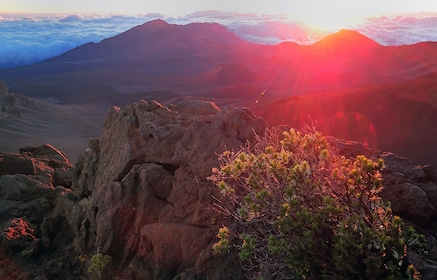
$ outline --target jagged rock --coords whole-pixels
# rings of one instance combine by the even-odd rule
[[[169,109],[183,115],[188,118],[195,119],[204,116],[209,115],[213,115],[220,111],[220,108],[213,103],[207,102],[200,102],[196,100],[190,100],[186,101],[182,101],[168,106]]]
[[[17,218],[26,217],[28,221],[34,224],[41,224],[45,216],[54,208],[58,201],[58,197],[64,194],[68,194],[69,190],[63,187],[55,187],[42,183],[42,182],[21,174],[16,174],[14,175],[6,175],[0,177],[0,228],[4,228],[12,219]]]
[[[6,254],[15,253],[22,257],[30,259],[45,250],[56,245],[46,236],[62,235],[62,242],[57,242],[58,246],[67,241],[68,234],[71,230],[63,229],[59,219],[55,224],[51,223],[51,232],[47,231],[48,217],[63,196],[67,196],[72,192],[69,188],[71,184],[71,171],[73,167],[66,157],[59,157],[63,154],[48,144],[38,147],[27,147],[20,153],[0,154],[0,217],[1,245],[0,252]],[[0,278],[7,280],[11,271],[0,270]]]
[[[418,225],[426,226],[437,218],[437,203],[436,199],[437,185],[428,176],[421,167],[416,166],[409,160],[391,153],[384,153],[381,157],[384,161],[385,166],[382,172],[384,189],[381,195],[383,199],[390,202],[394,213],[412,221]]]
[[[89,140],[87,148],[79,155],[78,160],[75,166],[72,180],[73,180],[72,184],[74,185],[74,193],[79,197],[85,197],[90,195],[94,189],[95,185],[95,177],[96,169],[98,166],[100,154],[100,140],[95,138]]]
[[[401,184],[391,185],[386,185],[382,196],[386,201],[390,201],[393,212],[407,219],[409,219],[420,225],[427,225],[431,219],[435,218],[436,210],[430,203],[427,194],[420,188],[417,185],[407,182]]]
[[[36,163],[36,160],[23,155],[14,155],[0,154],[2,159],[0,162],[0,175],[13,174],[36,175],[38,171],[42,171]]]
[[[433,166],[428,165],[424,165],[422,169],[427,176],[429,180],[435,184],[437,184],[437,168]]]
[[[29,154],[31,157],[38,158],[56,160],[58,160],[63,163],[70,167],[71,167],[71,164],[67,158],[67,157],[63,152],[58,150],[51,145],[49,144],[44,144],[40,146],[29,146],[19,149],[20,153],[27,154]]]
[[[62,185],[68,187],[71,185],[73,167],[64,154],[49,144],[45,144],[37,147],[27,147],[20,149],[20,154],[12,153],[8,154],[0,153],[0,175],[7,175],[18,174],[31,175],[34,179],[42,181],[44,183],[54,186]]]
[[[226,149],[237,149],[246,142],[254,139],[254,132],[262,134],[266,127],[264,120],[253,115],[250,110],[243,108],[226,107],[221,110],[213,103],[199,101],[183,103],[165,107],[156,102],[139,101],[122,109],[113,107],[108,114],[99,147],[91,141],[86,153],[82,154],[77,164],[73,188],[74,193],[84,193],[84,188],[93,193],[85,199],[96,212],[85,214],[85,219],[96,228],[90,226],[88,230],[95,240],[95,247],[101,247],[103,252],[112,256],[122,265],[118,268],[125,274],[154,279],[171,278],[195,266],[200,254],[216,239],[212,224],[220,222],[222,218],[212,208],[214,194],[218,195],[216,188],[206,179],[218,163],[216,154]],[[79,245],[84,242],[76,241]]]

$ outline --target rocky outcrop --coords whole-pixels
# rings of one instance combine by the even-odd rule
[[[191,273],[202,275],[201,267],[206,267],[205,255],[212,257],[210,246],[215,239],[215,228],[223,222],[223,218],[213,208],[213,197],[218,195],[217,191],[206,178],[210,175],[212,168],[218,165],[216,154],[226,149],[236,149],[246,142],[254,139],[254,132],[262,134],[266,126],[264,121],[245,108],[227,107],[220,109],[210,102],[190,101],[165,107],[156,102],[140,101],[122,109],[115,107],[110,110],[104,125],[104,131],[100,140],[91,140],[86,150],[79,158],[73,181],[73,191],[81,200],[79,204],[84,215],[76,236],[75,245],[78,251],[89,254],[98,247],[106,254],[113,256],[119,265],[115,269],[121,274],[130,279],[170,279],[181,273]],[[68,202],[60,204],[61,211],[67,215],[73,215],[78,212]],[[199,261],[198,270],[190,272]],[[94,244],[86,243],[84,239],[93,240]]]
[[[217,163],[216,154],[226,149],[235,149],[254,138],[254,132],[262,134],[266,123],[246,108],[227,107],[220,109],[210,102],[187,102],[165,107],[156,102],[140,101],[122,109],[114,107],[109,111],[104,127],[104,133],[100,139],[91,139],[88,146],[80,156],[73,173],[71,185],[71,165],[62,153],[49,145],[22,148],[18,154],[1,154],[0,166],[1,224],[3,229],[2,242],[6,254],[11,254],[24,263],[30,258],[40,263],[39,269],[32,267],[34,275],[51,278],[77,279],[78,275],[86,276],[85,269],[91,256],[98,250],[112,257],[112,272],[124,279],[170,279],[174,277],[200,277],[204,275],[216,275],[216,279],[241,276],[238,271],[228,271],[221,266],[214,266],[209,262],[219,259],[211,253],[211,245],[215,240],[216,228],[225,221],[213,208],[214,196],[219,193],[206,178]],[[10,232],[26,233],[26,242],[15,242]]]
[[[30,279],[31,275],[26,270],[30,269],[25,264],[35,256],[41,254],[50,255],[50,251],[57,247],[63,246],[71,240],[70,235],[62,227],[62,221],[58,221],[56,225],[49,228],[47,226],[51,218],[48,217],[61,199],[71,193],[72,164],[68,161],[64,154],[50,145],[46,144],[38,147],[25,147],[18,153],[5,154],[0,152],[0,226],[2,233],[0,239],[0,257],[3,261],[2,266],[9,269],[0,269],[0,279]],[[16,256],[11,260],[10,255]]]
[[[73,167],[67,158],[65,154],[59,151],[49,144],[45,144],[38,147],[25,147],[21,149],[19,154],[8,154],[0,153],[0,176],[17,174],[28,175],[28,176],[52,187],[58,185],[67,186],[71,186],[72,171]]]
[[[88,146],[79,157],[74,170],[64,155],[49,145],[22,148],[18,154],[0,154],[0,223],[2,230],[0,257],[4,255],[13,262],[6,263],[8,270],[0,270],[0,276],[17,275],[20,267],[26,268],[23,279],[38,277],[49,279],[76,279],[91,276],[85,272],[92,255],[99,251],[112,257],[111,273],[114,279],[244,279],[237,255],[224,257],[213,254],[211,246],[216,240],[216,229],[228,220],[214,210],[214,197],[218,196],[218,190],[206,178],[211,175],[211,169],[217,166],[217,154],[226,149],[235,150],[248,141],[254,141],[254,134],[264,134],[266,123],[246,108],[225,107],[221,109],[209,102],[187,101],[166,107],[156,102],[140,101],[121,109],[114,106],[108,113],[101,138],[90,140]],[[360,154],[385,160],[383,198],[391,201],[394,212],[408,219],[431,237],[436,217],[437,170],[431,166],[417,167],[406,159],[366,147],[362,144],[329,138],[330,143],[346,156],[353,157]],[[429,275],[429,280],[437,269],[431,258],[426,261],[415,255],[411,258]]]
[[[433,176],[437,173],[437,169],[430,166],[414,166],[410,160],[391,153],[386,153],[381,156],[385,163],[385,167],[383,171],[384,187],[382,196],[386,201],[390,201],[393,212],[408,220],[412,221],[417,225],[428,227],[432,223],[436,221],[437,215],[437,185]]]

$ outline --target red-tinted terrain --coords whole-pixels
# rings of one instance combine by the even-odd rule
[[[90,104],[123,105],[139,99],[157,100],[163,103],[170,103],[182,99],[201,99],[213,101],[220,105],[230,104],[247,106],[266,119],[270,125],[284,124],[299,127],[312,121],[316,122],[319,130],[326,134],[364,142],[378,149],[395,152],[408,157],[418,164],[431,163],[437,166],[437,42],[427,42],[411,45],[392,47],[383,46],[355,31],[342,30],[311,45],[300,45],[293,43],[284,43],[274,46],[253,44],[242,40],[218,24],[206,23],[196,23],[185,25],[168,24],[160,19],[133,28],[121,34],[97,43],[86,44],[57,57],[30,66],[0,70],[0,80],[5,81],[11,92],[34,97],[54,99],[63,104]]]

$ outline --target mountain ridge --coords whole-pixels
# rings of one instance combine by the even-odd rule
[[[89,43],[75,48],[59,56],[48,60],[56,62],[66,62],[73,60],[87,60],[103,59],[107,60],[148,59],[161,59],[165,57],[175,57],[194,54],[212,49],[218,51],[216,43],[222,48],[228,45],[234,46],[243,42],[242,40],[222,26],[214,23],[193,23],[186,25],[182,25],[170,24],[161,19],[157,19],[134,27],[113,37],[107,38],[97,43]]]
[[[382,46],[357,31],[343,30],[330,35],[311,45],[301,45],[294,43],[282,43],[274,46],[257,44],[246,42],[224,27],[216,23],[191,23],[186,25],[170,24],[163,20],[157,19],[132,28],[115,36],[105,39],[98,43],[88,43],[56,57],[33,65],[11,69],[0,69],[0,76],[14,92],[34,97],[53,97],[63,102],[80,99],[79,92],[85,90],[80,85],[88,85],[103,102],[105,92],[116,94],[149,92],[162,90],[176,94],[189,95],[200,93],[190,91],[192,87],[187,87],[187,81],[193,80],[197,77],[206,76],[220,65],[234,65],[236,76],[239,67],[243,67],[254,73],[252,84],[279,96],[299,95],[313,92],[345,89],[373,85],[395,83],[414,79],[437,70],[437,43],[432,42],[396,47]],[[232,80],[211,85],[215,87],[228,87]],[[56,88],[69,88],[65,93],[58,92]],[[211,89],[204,88],[203,95]]]
[[[0,77],[16,92],[36,97],[38,84],[47,84],[57,80],[61,83],[65,80],[75,80],[79,83],[84,80],[91,83],[103,84],[117,90],[120,86],[131,85],[144,88],[145,84],[153,84],[147,90],[157,90],[178,91],[171,84],[179,84],[180,77],[193,78],[215,68],[220,64],[244,65],[258,74],[259,79],[253,81],[262,87],[267,83],[273,83],[276,88],[284,93],[293,89],[297,94],[329,88],[329,81],[333,78],[346,82],[347,86],[360,86],[370,83],[385,83],[379,76],[388,81],[412,79],[437,69],[437,60],[433,53],[437,52],[437,44],[427,43],[396,47],[383,47],[357,31],[343,30],[328,36],[312,45],[301,45],[294,43],[282,43],[274,46],[262,45],[247,42],[217,23],[192,23],[185,25],[170,24],[161,19],[157,19],[132,28],[115,36],[105,39],[98,43],[87,43],[61,55],[33,65],[11,69],[0,69]],[[341,76],[348,73],[356,73],[365,78],[361,81],[351,82]],[[147,76],[166,76],[169,82],[154,85],[158,80],[147,80]],[[308,82],[296,80],[302,71],[307,71]],[[425,69],[415,69],[418,62],[428,64]],[[29,78],[33,80],[32,85],[22,88]],[[271,76],[274,72],[278,73],[272,82]],[[291,85],[297,83],[302,84],[297,88]],[[381,65],[381,59],[387,62]],[[67,76],[66,72],[75,73]],[[328,78],[328,83],[322,81]],[[81,74],[88,71],[87,75]]]
[[[381,46],[356,31],[343,30],[314,45],[300,45],[293,43],[283,43],[275,46],[250,43],[244,41],[222,26],[214,23],[194,23],[186,25],[169,24],[159,19],[136,27],[116,36],[106,39],[99,43],[91,43],[54,59],[30,66],[0,71],[0,79],[4,80],[12,92],[29,96],[55,99],[64,104],[85,103],[107,104],[120,106],[138,99],[157,100],[165,104],[181,99],[191,100],[196,98],[204,100],[212,100],[220,105],[233,104],[255,108],[264,106],[272,112],[289,111],[292,106],[284,108],[279,105],[270,106],[278,100],[292,100],[297,96],[311,95],[301,106],[316,107],[320,105],[314,94],[318,93],[324,96],[325,104],[333,104],[333,100],[346,104],[345,109],[352,108],[354,112],[337,112],[344,117],[362,116],[373,123],[396,120],[381,113],[370,110],[364,106],[377,107],[382,111],[394,114],[390,102],[385,101],[391,98],[399,102],[394,107],[405,110],[405,115],[412,116],[398,131],[404,131],[401,138],[394,130],[396,125],[386,125],[392,134],[385,142],[393,146],[382,146],[386,150],[393,150],[398,153],[420,151],[420,155],[426,155],[426,150],[433,151],[432,136],[435,130],[420,131],[420,125],[428,129],[432,121],[422,114],[423,121],[414,116],[423,107],[429,116],[434,116],[434,108],[424,107],[425,103],[434,100],[426,89],[433,77],[432,73],[437,72],[437,43],[433,42],[394,47]],[[356,107],[350,99],[358,89],[361,93]],[[416,133],[427,135],[426,144],[421,145]],[[377,135],[388,135],[379,125]],[[307,121],[306,110],[298,110]],[[370,114],[376,114],[381,117],[379,122]],[[408,129],[415,131],[415,135],[407,135]],[[284,124],[290,124],[291,120],[283,119]],[[396,93],[401,91],[404,97],[400,98]],[[411,99],[414,94],[414,102],[408,103]],[[377,103],[384,97],[384,102]]]
[[[382,46],[373,40],[359,32],[355,30],[342,29],[335,33],[331,34],[312,44],[312,47],[316,48],[317,50],[321,50],[327,52],[340,52],[349,51],[353,49],[356,52],[361,52],[366,51],[377,48]]]

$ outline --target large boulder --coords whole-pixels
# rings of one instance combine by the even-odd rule
[[[416,166],[409,159],[390,153],[385,153],[380,156],[384,161],[385,168],[382,171],[384,188],[382,194],[382,198],[391,202],[391,206],[394,213],[413,222],[417,225],[422,226],[428,226],[437,219],[437,185],[434,181],[433,175],[431,167]]]
[[[84,215],[82,219],[87,221],[86,226],[81,224],[75,243],[78,250],[86,250],[84,238],[95,241],[94,247],[82,253],[90,254],[100,247],[104,254],[111,255],[118,265],[116,268],[119,273],[130,279],[170,279],[181,273],[200,275],[208,273],[204,271],[192,271],[198,261],[205,263],[205,256],[214,257],[204,250],[211,251],[211,245],[215,240],[215,228],[224,222],[224,218],[213,209],[214,197],[219,195],[217,189],[206,179],[211,173],[211,168],[218,166],[217,155],[226,149],[237,149],[248,141],[254,141],[254,133],[262,134],[266,127],[264,120],[253,115],[251,111],[245,108],[237,108],[230,106],[220,109],[213,103],[200,101],[180,103],[166,107],[156,102],[140,101],[121,109],[114,107],[109,111],[100,141],[92,140],[86,150],[79,158],[73,181],[73,192],[82,196],[81,203]],[[60,211],[73,215],[78,212],[69,206]],[[208,265],[201,265],[199,269]]]
[[[0,269],[0,279],[28,279],[41,276],[50,277],[50,273],[46,271],[46,263],[43,258],[36,258],[53,250],[64,246],[73,240],[66,222],[63,217],[54,222],[50,217],[59,202],[62,198],[71,194],[71,178],[73,166],[63,154],[51,145],[46,144],[38,147],[25,147],[18,153],[0,154],[0,258],[2,262],[1,267],[8,267],[8,269]],[[26,261],[34,260],[38,260],[40,266],[30,274],[26,265]],[[57,271],[61,272],[65,267]],[[65,250],[63,254],[65,259]]]
[[[73,166],[67,158],[66,155],[49,144],[45,144],[37,147],[31,146],[25,147],[19,150],[21,153],[0,153],[0,176],[18,174],[28,175],[33,178],[51,186],[57,186],[59,185],[71,187]]]

